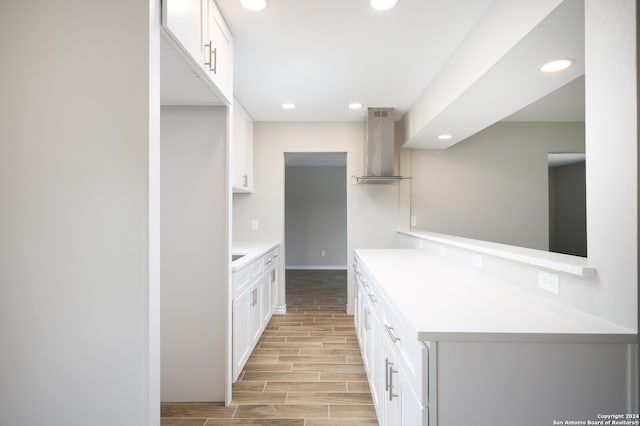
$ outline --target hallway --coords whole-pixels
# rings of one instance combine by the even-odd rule
[[[233,406],[225,407],[219,403],[162,403],[162,426],[185,425],[199,426],[224,425],[274,425],[318,426],[377,425],[375,414],[353,324],[353,316],[345,313],[346,299],[346,271],[287,271],[287,315],[273,317],[233,389]]]

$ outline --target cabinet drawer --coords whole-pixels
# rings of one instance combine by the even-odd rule
[[[278,256],[278,250],[277,248],[273,250],[272,250],[264,256],[264,265],[265,269],[272,267]]]
[[[358,269],[356,272],[362,291],[359,296],[367,299],[370,303],[372,311],[373,309],[379,316],[381,307],[380,301],[382,296],[374,281],[370,279],[370,278],[366,272]]]
[[[382,320],[384,331],[393,343],[392,345],[402,369],[405,373],[409,385],[422,405],[427,407],[428,399],[428,358],[429,356],[428,347],[414,337],[415,335],[399,314],[383,298]]]
[[[264,270],[264,258],[262,257],[255,260],[248,265],[237,271],[232,274],[233,292],[232,298],[235,300],[247,290],[255,281],[255,280],[261,276]]]

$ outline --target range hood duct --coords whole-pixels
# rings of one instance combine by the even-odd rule
[[[354,176],[355,182],[359,184],[390,184],[405,178],[395,175],[394,171],[395,161],[395,131],[394,108],[368,108],[366,127],[366,138],[364,152],[364,176]]]

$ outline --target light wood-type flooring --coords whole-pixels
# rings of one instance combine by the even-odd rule
[[[287,315],[273,317],[238,380],[233,386],[233,404],[225,408],[223,403],[162,403],[162,426],[187,425],[192,426],[235,425],[294,426],[343,426],[378,425],[355,334],[352,315],[345,314],[346,296],[346,271],[286,271]]]

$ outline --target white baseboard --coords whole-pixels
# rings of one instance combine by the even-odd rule
[[[273,311],[273,315],[285,315],[287,311],[286,307],[286,303],[285,305],[279,306],[274,307]]]
[[[347,265],[286,265],[285,268],[287,270],[348,270]]]

